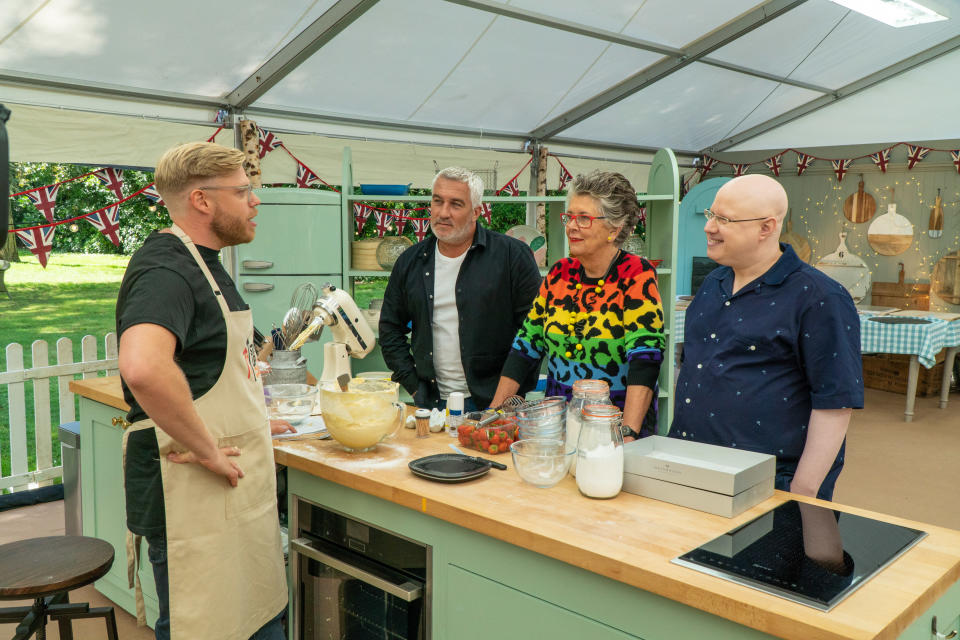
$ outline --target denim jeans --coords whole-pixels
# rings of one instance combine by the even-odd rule
[[[156,640],[170,640],[169,591],[166,539],[164,533],[156,536],[147,536],[148,550],[148,557],[153,569],[159,607],[159,615],[154,628]],[[286,640],[286,634],[283,627],[283,619],[286,614],[285,608],[279,614],[265,624],[251,636],[250,640]]]

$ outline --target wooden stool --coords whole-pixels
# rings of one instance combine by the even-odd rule
[[[0,545],[0,600],[35,598],[32,607],[15,607],[0,609],[0,622],[20,622],[12,640],[24,640],[36,633],[37,640],[46,640],[45,626],[48,617],[58,621],[61,640],[73,640],[71,619],[101,617],[105,619],[108,640],[119,640],[113,607],[90,608],[88,603],[69,603],[68,592],[91,583],[105,575],[113,563],[114,551],[110,544],[97,538],[78,536],[53,536],[19,541]]]

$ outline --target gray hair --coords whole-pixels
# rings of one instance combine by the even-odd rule
[[[472,171],[461,167],[447,167],[436,174],[432,184],[432,189],[435,189],[437,180],[441,178],[457,182],[466,183],[469,189],[472,209],[481,205],[484,192],[484,185],[482,179]]]
[[[568,210],[571,198],[578,195],[591,197],[596,201],[604,222],[611,230],[617,227],[621,227],[614,242],[619,248],[634,229],[640,217],[640,209],[635,191],[623,174],[596,170],[585,175],[579,173],[573,181],[567,196],[567,208]]]

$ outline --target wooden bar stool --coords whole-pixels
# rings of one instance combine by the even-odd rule
[[[0,609],[0,622],[19,622],[13,640],[25,640],[35,633],[38,640],[45,640],[47,617],[58,622],[61,640],[73,640],[71,621],[75,619],[101,617],[105,620],[108,640],[119,640],[113,607],[90,608],[88,603],[69,603],[68,592],[91,583],[105,575],[113,563],[114,551],[110,544],[97,538],[78,536],[53,536],[24,540],[0,545],[0,600],[34,598],[34,605]]]

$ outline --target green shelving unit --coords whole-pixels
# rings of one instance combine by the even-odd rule
[[[674,355],[676,350],[676,333],[673,329],[674,315],[674,305],[676,298],[676,280],[674,276],[674,260],[678,253],[679,171],[675,155],[670,149],[661,149],[655,154],[648,178],[648,192],[653,195],[640,196],[649,203],[647,217],[646,244],[649,257],[663,260],[658,270],[658,287],[662,299],[666,340],[664,359],[659,378],[659,416],[658,433],[666,435],[672,420],[674,405],[673,393],[676,364]]]
[[[676,294],[673,261],[677,254],[679,197],[679,171],[675,155],[670,149],[661,149],[655,154],[649,174],[646,193],[638,194],[638,199],[647,203],[647,257],[664,260],[657,269],[659,289],[663,303],[665,333],[667,337],[664,362],[659,379],[659,432],[664,435],[669,428],[673,413],[673,385],[675,377],[673,311]],[[429,196],[373,196],[352,194],[354,184],[351,148],[346,146],[343,152],[342,195],[341,199],[343,239],[342,254],[344,284],[352,290],[354,277],[389,277],[389,271],[354,270],[351,264],[351,245],[354,225],[352,207],[355,202],[424,202]],[[545,203],[547,207],[547,264],[540,272],[545,275],[551,264],[567,255],[569,249],[560,216],[566,203],[566,196],[484,196],[483,203]]]

